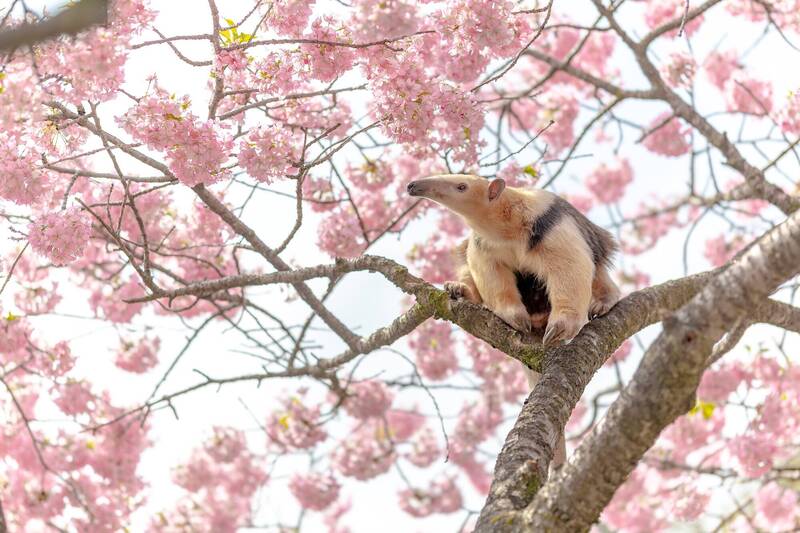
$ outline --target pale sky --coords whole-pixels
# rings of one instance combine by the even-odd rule
[[[144,456],[139,472],[152,484],[147,493],[150,503],[139,515],[133,531],[143,531],[150,516],[182,492],[170,486],[170,468],[181,463],[208,436],[211,425],[231,425],[248,429],[253,450],[264,450],[265,436],[239,401],[245,402],[261,424],[276,405],[274,400],[308,382],[265,381],[259,390],[252,384],[225,386],[219,393],[211,388],[174,401],[181,420],[176,421],[169,410],[153,414],[151,438],[158,444]],[[145,398],[160,375],[182,346],[186,333],[177,320],[149,319],[146,313],[135,324],[157,324],[156,332],[161,336],[161,367],[143,377],[122,372],[113,366],[113,349],[117,344],[117,333],[101,321],[47,317],[34,320],[37,331],[46,328],[54,340],[71,339],[72,352],[80,356],[77,372],[109,387],[118,402],[134,404]],[[345,483],[342,496],[353,500],[353,508],[344,521],[355,533],[375,531],[377,525],[385,533],[416,531],[455,531],[464,514],[416,520],[399,511],[396,493],[404,487],[397,474],[391,472],[364,484]],[[331,299],[329,307],[362,335],[390,322],[402,309],[398,291],[378,275],[357,274],[348,276]],[[254,369],[252,361],[233,351],[240,346],[238,336],[226,331],[225,324],[218,324],[202,332],[161,392],[170,392],[200,380],[191,368],[197,368],[214,377],[234,376]],[[126,89],[135,94],[142,94],[146,77],[156,71],[160,84],[172,92],[189,94],[200,110],[205,107],[208,70],[189,67],[176,59],[165,45],[135,51],[128,65]],[[655,193],[660,199],[683,191],[687,179],[686,162],[657,157],[627,142],[620,153],[633,161],[636,179],[622,206],[626,213]],[[295,523],[298,509],[282,480],[290,471],[307,468],[308,458],[299,456],[281,460],[260,500],[256,523]],[[208,7],[205,0],[155,0],[151,3],[162,11],[155,25],[167,35],[210,32]],[[651,276],[653,284],[683,275],[682,252],[684,232],[673,231],[655,250],[641,256],[620,258],[619,264],[634,265]],[[251,207],[244,216],[270,245],[280,242],[294,220],[294,201],[263,194],[257,211]],[[789,89],[800,87],[800,74],[774,59],[776,52],[787,53],[788,47],[770,37],[748,61],[754,73],[775,83],[776,104]],[[723,48],[749,41],[742,36],[755,34],[725,18],[725,23],[708,22],[692,43],[698,58],[722,40]],[[577,153],[594,155],[574,163],[556,185],[558,191],[579,192],[582,176],[601,161],[612,160],[611,147],[595,145],[590,134]],[[406,263],[405,254],[414,243],[423,241],[433,226],[430,219],[414,222],[400,238],[390,235],[369,251]],[[316,249],[316,217],[306,209],[306,222],[286,255],[304,267],[332,261]],[[408,373],[409,365],[401,357],[384,350],[365,356],[358,375],[383,377]],[[275,286],[255,291],[289,323],[306,318],[305,306],[284,303],[283,296],[292,292]],[[704,239],[726,229],[720,221],[709,220],[698,229],[692,240],[688,266],[691,273],[709,268],[702,256]],[[455,416],[464,400],[463,393],[434,391],[445,416]],[[410,407],[416,402],[424,413],[434,413],[430,400],[423,391],[401,393],[395,407]],[[620,116],[654,116],[665,109],[634,102],[622,108]],[[722,110],[719,95],[709,88],[696,96],[700,109],[712,111]],[[91,315],[83,297],[63,288],[70,314]],[[219,3],[223,17],[237,18],[248,1],[228,0]],[[206,59],[208,45],[188,42],[179,46],[188,57]],[[466,507],[477,511],[483,503],[461,476]],[[755,328],[745,337],[748,343],[776,338],[775,329]],[[602,370],[588,390],[602,389],[612,383],[611,372]],[[422,485],[433,476],[407,465],[403,470]],[[315,513],[309,513],[304,523],[307,532],[324,530]],[[343,422],[327,426],[332,438],[345,434],[348,429]],[[659,54],[686,48],[683,41],[655,48]],[[327,344],[317,352],[323,357],[337,354],[341,345]],[[609,219],[602,209],[594,209],[589,217],[602,224]],[[106,114],[129,106],[128,101],[105,105]],[[635,355],[622,368],[628,378],[635,368]],[[653,327],[638,336],[646,344],[655,336]],[[508,411],[510,419],[498,433],[503,439],[516,413]],[[501,441],[483,445],[482,449],[496,454]],[[640,75],[628,77],[627,69],[622,79],[631,84],[639,82]],[[414,358],[403,341],[393,347]],[[556,11],[576,2],[556,0]],[[290,193],[294,186],[285,182],[277,187]],[[3,311],[14,306],[4,298]],[[432,473],[445,465],[433,465]]]

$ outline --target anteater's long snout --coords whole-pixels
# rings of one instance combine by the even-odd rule
[[[420,196],[429,197],[432,193],[436,194],[437,186],[435,180],[428,178],[411,181],[407,186],[407,190],[410,196]]]

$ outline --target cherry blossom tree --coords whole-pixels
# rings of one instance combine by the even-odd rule
[[[800,2],[793,0],[370,1],[252,0],[162,3],[133,0],[99,2],[46,6],[23,0],[6,0],[0,19],[0,202],[5,240],[0,291],[0,531],[234,531],[240,529],[353,531],[387,526],[367,502],[379,500],[406,518],[400,530],[652,532],[687,522],[707,531],[793,531],[799,526],[800,376],[795,360],[800,311],[794,304],[800,267],[800,78],[792,67],[800,53]],[[457,216],[404,194],[409,180],[442,172],[471,173],[556,192],[616,234],[623,246],[614,273],[627,294],[607,315],[592,320],[572,342],[545,351],[537,334],[523,336],[483,307],[450,297],[440,286],[455,276],[451,251],[468,233]],[[172,444],[159,436],[159,423],[181,428],[203,394],[236,399],[240,391],[260,395],[237,403],[250,425],[207,423],[189,453],[170,466],[171,500],[158,499],[147,457]],[[98,324],[89,350],[70,335],[75,319]],[[555,447],[565,429],[569,451],[565,466],[550,470]],[[383,326],[363,332],[369,309],[380,309]],[[150,390],[132,399],[123,393],[137,382]],[[223,341],[229,354],[211,353],[209,338]],[[541,374],[531,392],[523,366]],[[265,501],[289,502],[278,516]]]

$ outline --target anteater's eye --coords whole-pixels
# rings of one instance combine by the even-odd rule
[[[457,187],[457,189],[458,191],[463,192],[467,190],[467,184],[463,183],[460,183]]]

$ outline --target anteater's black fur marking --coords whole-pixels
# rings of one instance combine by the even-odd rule
[[[529,314],[550,312],[551,306],[547,293],[545,282],[540,278],[534,274],[518,272],[515,272],[517,287],[520,293],[524,305]]]
[[[538,217],[531,222],[531,232],[529,238],[529,248],[533,249],[542,241],[550,230],[555,227],[563,216],[569,216],[574,220],[592,253],[594,263],[598,267],[608,267],[613,255],[617,250],[617,245],[612,236],[608,231],[594,224],[566,200],[556,197],[551,205]]]
[[[554,201],[543,213],[532,221],[528,244],[530,249],[535,248],[558,222],[565,212],[564,208],[558,201]]]

